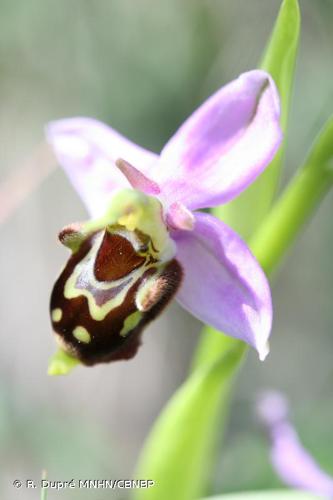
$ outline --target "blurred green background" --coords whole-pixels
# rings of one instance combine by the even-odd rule
[[[202,100],[224,83],[257,65],[280,6],[280,0],[56,0],[0,0],[0,177],[1,181],[32,152],[43,139],[43,125],[51,120],[68,116],[93,116],[106,122],[141,145],[158,151],[174,131]],[[186,375],[190,358],[200,333],[200,323],[190,317],[175,304],[146,331],[142,349],[133,361],[87,369],[79,368],[66,378],[46,377],[47,360],[55,348],[48,317],[48,300],[53,281],[67,254],[56,241],[56,234],[63,225],[86,217],[85,210],[59,168],[51,174],[1,229],[1,324],[2,344],[0,364],[0,496],[6,500],[39,498],[39,491],[13,488],[12,481],[17,478],[39,480],[42,469],[47,469],[50,480],[129,478],[145,436],[164,404]],[[265,488],[280,485],[269,464],[267,443],[253,416],[254,401],[260,389],[273,387],[283,390],[291,400],[294,419],[303,441],[326,470],[333,475],[333,402],[332,393],[333,313],[332,218],[333,198],[329,195],[276,277],[274,286],[275,322],[269,359],[261,364],[252,351],[238,380],[228,431],[222,447],[218,445],[218,463],[212,472],[209,493]],[[282,182],[286,183],[304,157],[316,132],[332,111],[333,93],[333,4],[332,0],[301,0],[302,34],[287,149],[287,166]],[[66,490],[61,492],[49,491],[49,498],[103,500],[107,498],[125,499],[124,493],[105,490]]]

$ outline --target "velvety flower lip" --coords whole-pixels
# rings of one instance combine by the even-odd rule
[[[333,498],[333,478],[321,469],[309,452],[305,450],[295,430],[288,419],[288,404],[285,397],[281,394],[277,392],[270,391],[261,396],[258,403],[258,414],[260,419],[267,429],[271,443],[271,461],[277,473],[286,484],[295,488],[307,491],[328,498]]]
[[[47,130],[47,137],[59,161],[92,216],[100,216],[107,208],[110,198],[118,190],[130,187],[157,197],[163,205],[165,223],[177,245],[176,259],[183,265],[184,279],[177,297],[180,303],[195,316],[214,327],[249,343],[258,350],[260,358],[264,359],[268,351],[267,341],[271,330],[272,308],[269,286],[263,272],[244,242],[227,226],[210,215],[191,211],[226,203],[242,192],[268,165],[279,147],[282,137],[279,121],[279,97],[274,83],[267,72],[256,70],[245,73],[220,89],[196,110],[184,123],[168,142],[159,156],[134,144],[106,125],[89,118],[71,118],[49,123]]]

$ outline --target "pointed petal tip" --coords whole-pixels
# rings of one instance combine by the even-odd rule
[[[132,187],[141,191],[147,194],[154,195],[158,195],[161,191],[157,183],[145,176],[142,172],[125,160],[119,157],[115,162],[115,164],[121,172],[126,178]]]
[[[247,320],[251,326],[251,335],[244,338],[247,343],[256,349],[260,361],[265,361],[270,351],[269,338],[272,330],[273,314],[272,300],[268,282],[266,282],[265,290],[257,305],[257,310],[247,304],[242,304],[242,309],[246,316]],[[261,269],[260,271],[264,280],[266,279],[265,275]]]
[[[268,342],[266,342],[263,346],[259,348],[259,346],[257,349],[259,357],[259,360],[263,362],[265,361],[270,351],[270,347]]]

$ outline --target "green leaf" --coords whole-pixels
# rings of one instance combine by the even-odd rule
[[[301,22],[298,0],[284,0],[281,6],[278,18],[269,42],[263,57],[260,67],[270,73],[275,81],[280,93],[282,105],[281,110],[281,123],[284,130],[286,129],[288,117],[290,99],[294,76],[294,72],[298,48]]]
[[[211,465],[213,436],[217,423],[223,427],[220,408],[221,401],[228,401],[230,389],[229,378],[239,364],[246,346],[224,336],[224,353],[217,362],[213,362],[193,372],[187,380],[175,394],[153,429],[144,449],[139,468],[136,475],[139,478],[147,478],[155,480],[155,486],[147,490],[135,490],[135,498],[139,500],[181,500],[197,498],[202,492],[202,473],[209,472]],[[219,415],[219,422],[215,421]]]
[[[278,17],[268,45],[264,53],[260,67],[271,74],[279,90],[281,101],[281,122],[282,130],[286,133],[289,111],[290,98],[294,77],[294,72],[300,33],[300,12],[297,0],[283,0]],[[225,221],[246,239],[252,234],[254,230],[263,220],[270,208],[273,201],[281,171],[285,141],[270,165],[254,184],[243,193],[235,200],[223,207],[218,208],[215,214]]]
[[[209,497],[202,500],[316,500],[322,497],[309,493],[297,491],[279,490],[267,490],[269,491],[249,492],[245,492],[225,495]]]
[[[251,248],[267,273],[271,272],[277,261],[281,261],[286,249],[290,247],[297,235],[315,211],[317,207],[333,184],[333,115],[319,133],[304,165],[297,173],[271,211],[258,231],[251,240]],[[270,252],[266,251],[269,244]]]

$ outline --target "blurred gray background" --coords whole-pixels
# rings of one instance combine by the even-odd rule
[[[108,123],[133,140],[158,152],[171,134],[202,100],[224,83],[257,65],[280,6],[280,0],[94,0],[0,0],[0,177],[2,181],[31,155],[43,139],[43,127],[49,120],[76,115],[93,116]],[[1,226],[1,280],[0,479],[0,496],[5,499],[37,499],[40,492],[13,488],[14,478],[39,480],[42,469],[46,468],[50,479],[93,478],[129,478],[145,437],[158,413],[186,375],[193,350],[198,341],[201,325],[174,304],[144,333],[144,345],[134,360],[87,369],[78,368],[68,377],[51,378],[46,375],[47,363],[55,348],[48,317],[48,304],[51,287],[68,253],[56,240],[57,231],[66,223],[87,218],[85,211],[61,170],[57,169],[31,195],[8,221]],[[276,276],[274,286],[275,322],[269,359],[261,364],[251,351],[238,381],[227,435],[218,453],[218,463],[212,474],[209,493],[276,486],[280,483],[269,466],[267,444],[253,417],[253,406],[256,395],[263,388],[280,388],[291,400],[294,420],[304,442],[326,470],[333,474],[332,395],[333,313],[332,218],[333,198],[330,194]],[[290,125],[284,184],[303,160],[316,132],[333,110],[332,66],[333,22],[333,2],[329,0],[301,0],[303,27]],[[58,493],[51,490],[49,498],[103,500],[112,496],[109,491],[68,490]],[[118,492],[111,498],[123,498]]]

